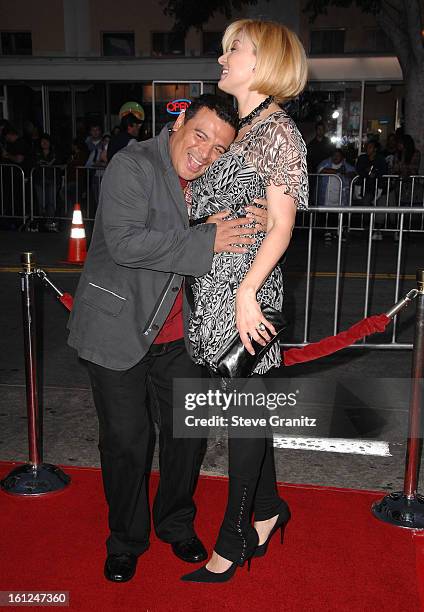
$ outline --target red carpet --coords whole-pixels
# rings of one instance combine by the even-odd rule
[[[234,579],[223,585],[199,585],[182,583],[178,578],[193,567],[175,558],[169,547],[152,536],[150,551],[140,558],[136,577],[128,584],[112,584],[103,579],[104,541],[106,534],[106,513],[99,470],[69,467],[64,469],[72,478],[72,485],[65,492],[46,498],[24,499],[0,493],[1,523],[0,590],[24,591],[66,590],[70,592],[70,610],[158,612],[173,611],[203,612],[229,610],[303,612],[389,612],[417,612],[424,609],[423,581],[424,577],[424,536],[380,523],[370,513],[371,502],[380,497],[380,493],[297,485],[281,485],[281,494],[288,500],[293,517],[287,529],[284,547],[275,537],[265,557],[253,561],[250,575],[246,567],[238,570]],[[197,491],[198,514],[197,531],[210,551],[215,538],[226,498],[226,479],[202,476]],[[13,464],[1,463],[0,475],[5,476]],[[157,485],[157,476],[153,476],[152,488]]]

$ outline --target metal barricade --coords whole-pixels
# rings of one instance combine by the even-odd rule
[[[75,192],[77,195],[81,194],[81,203],[84,219],[89,220],[94,220],[99,200],[101,183],[105,171],[105,167],[77,167],[75,174]]]
[[[74,167],[63,165],[55,165],[51,166],[39,166],[32,168],[30,175],[30,200],[31,220],[44,219],[71,220],[75,203],[80,203],[84,219],[90,221],[94,220],[98,204],[101,183],[105,169],[104,167],[88,167],[80,166]]]
[[[373,206],[314,207],[310,213],[307,239],[305,273],[300,274],[305,278],[304,305],[297,308],[296,320],[300,321],[303,329],[297,328],[293,336],[302,334],[302,341],[282,344],[286,347],[300,347],[315,341],[326,335],[336,335],[340,330],[341,312],[343,305],[348,312],[344,319],[342,327],[346,326],[349,321],[367,317],[372,312],[379,312],[378,299],[371,304],[372,290],[378,280],[393,281],[393,293],[386,295],[385,303],[392,299],[396,303],[399,299],[402,278],[409,276],[402,274],[405,255],[404,243],[406,233],[410,230],[405,225],[405,219],[411,217],[413,226],[417,226],[416,219],[423,215],[423,208],[419,206],[387,206],[377,209]],[[335,252],[330,271],[319,271],[315,269],[319,256],[319,242],[323,235],[322,226],[316,226],[315,216],[329,213],[337,218],[336,236],[332,244]],[[373,240],[376,218],[382,216],[390,217],[390,224],[395,222],[397,240],[391,242],[390,248],[376,247],[381,243]],[[412,349],[412,342],[398,339],[398,321],[395,316],[390,338],[378,343],[363,342],[356,344],[351,348],[394,349]],[[326,314],[331,307],[332,313],[327,319],[332,329],[320,330],[314,334],[311,333],[311,318],[324,300]],[[355,231],[349,227],[349,218],[354,214],[363,217],[366,241],[364,242],[364,231],[356,235],[356,240],[351,241]],[[316,278],[327,279],[334,279],[334,285],[325,290],[325,301],[316,286]],[[347,283],[355,279],[364,281],[363,293],[346,287]],[[387,252],[393,256],[393,272],[388,272],[388,267]],[[355,313],[348,298],[351,290],[351,302],[363,304]],[[349,270],[353,265],[358,266],[359,261],[363,269],[359,272]],[[299,316],[299,310],[303,310],[303,316]],[[296,239],[297,249],[300,243]],[[386,226],[389,221],[385,220]]]
[[[16,218],[24,224],[26,220],[26,181],[23,169],[18,164],[0,164],[0,218]]]
[[[30,174],[30,220],[43,219],[49,220],[67,218],[61,197],[61,189],[66,171],[66,166],[62,165],[40,165],[32,168]]]
[[[337,217],[329,213],[328,206],[352,206],[352,213],[349,217],[346,227],[353,230],[363,231],[368,229],[366,223],[368,216],[358,212],[358,206],[374,206],[378,208],[383,208],[399,206],[423,206],[423,215],[407,215],[404,219],[404,231],[413,232],[424,232],[424,175],[413,175],[409,177],[404,177],[397,175],[384,175],[378,179],[363,178],[357,175],[350,180],[339,175],[333,174],[314,173],[309,175],[309,203],[310,209],[309,213],[298,213],[296,221],[296,228],[308,228],[310,224],[310,213],[313,213],[313,226],[332,231],[337,230]],[[376,228],[383,233],[397,234],[398,228],[394,225],[395,217],[387,215],[377,216]],[[339,193],[338,202],[334,203],[334,195],[338,187]],[[325,213],[318,214],[317,207],[326,207]],[[333,192],[333,196],[329,198],[329,192]]]

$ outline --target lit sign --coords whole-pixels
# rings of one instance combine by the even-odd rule
[[[179,99],[175,100],[169,101],[166,108],[168,113],[174,115],[178,115],[189,107],[191,103],[191,101],[187,99]]]

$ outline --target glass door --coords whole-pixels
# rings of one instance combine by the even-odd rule
[[[182,110],[185,110],[190,103],[192,99],[202,94],[204,90],[203,81],[153,81],[152,96],[152,130],[153,136],[159,133],[164,126],[169,122],[175,121]]]

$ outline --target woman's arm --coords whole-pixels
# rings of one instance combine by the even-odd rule
[[[271,184],[267,189],[268,214],[267,233],[247,274],[238,289],[236,299],[236,325],[245,348],[253,355],[254,351],[249,335],[256,341],[263,345],[271,339],[268,333],[275,334],[275,328],[264,318],[256,298],[256,294],[277,264],[289,245],[295,221],[296,211],[296,205],[292,196],[284,194],[283,188]],[[257,329],[260,322],[268,329],[259,333]]]

